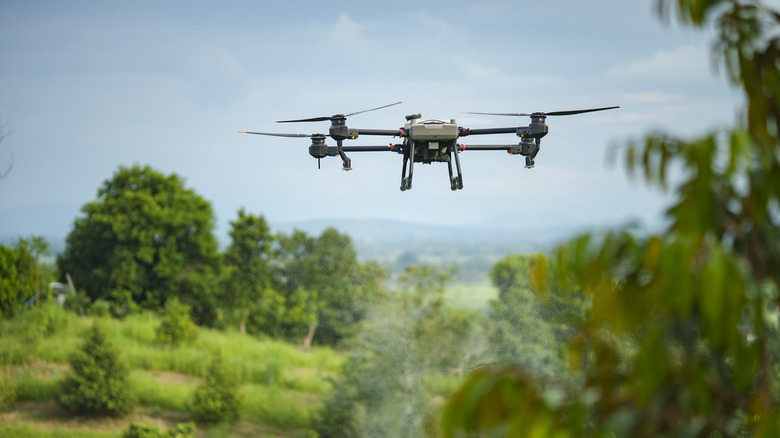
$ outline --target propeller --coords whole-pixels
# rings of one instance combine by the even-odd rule
[[[337,114],[330,116],[325,116],[309,118],[289,120],[285,120],[277,121],[277,123],[286,123],[305,122],[328,121],[343,120],[351,116],[363,113],[377,110],[400,104],[403,102],[398,102],[394,103],[370,109],[351,113],[347,114]]]
[[[549,116],[557,116],[572,115],[606,110],[619,108],[619,106],[613,106],[607,107],[586,109],[576,110],[558,111],[543,113],[545,112],[529,113],[497,113],[475,112],[463,112],[466,114],[491,115],[508,116],[540,116],[544,117]]]
[[[326,136],[323,134],[298,134],[276,133],[255,132],[247,131],[237,131],[240,133],[252,134],[272,136],[286,137],[305,138],[313,138],[320,137],[324,138]]]

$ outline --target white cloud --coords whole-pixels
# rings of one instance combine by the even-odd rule
[[[711,75],[709,50],[706,46],[690,45],[685,45],[672,50],[664,50],[656,52],[649,58],[642,59],[626,64],[614,65],[606,71],[606,78],[624,81],[653,81],[678,82],[699,81],[702,77]]]

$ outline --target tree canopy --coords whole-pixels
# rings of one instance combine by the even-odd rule
[[[110,300],[115,315],[125,315],[137,306],[158,309],[171,297],[180,295],[185,303],[188,297],[200,298],[218,270],[219,262],[216,239],[213,233],[214,219],[211,205],[193,190],[186,188],[182,179],[175,174],[165,175],[147,166],[122,167],[99,188],[96,200],[85,205],[82,209],[84,216],[77,218],[66,242],[66,249],[57,260],[61,273],[70,273],[79,288],[84,289],[91,300]],[[202,314],[208,306],[193,307]]]

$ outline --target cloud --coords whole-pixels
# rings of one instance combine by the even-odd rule
[[[615,65],[608,69],[605,75],[608,79],[615,79],[623,81],[684,82],[700,81],[702,77],[709,76],[712,70],[706,70],[710,66],[709,51],[705,46],[693,45],[685,45],[672,50],[663,50],[654,53],[651,57],[634,61],[630,63]]]

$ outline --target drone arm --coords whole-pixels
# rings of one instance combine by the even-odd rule
[[[459,136],[479,135],[500,134],[516,134],[520,129],[524,129],[527,127],[508,127],[506,128],[479,128],[475,129],[469,128],[459,128]]]
[[[344,146],[342,149],[346,152],[383,152],[387,151],[392,152],[402,153],[401,144],[397,144],[393,145],[377,146]]]
[[[406,133],[402,129],[390,130],[365,129],[364,129],[358,129],[356,130],[359,135],[380,136],[406,137]]]

